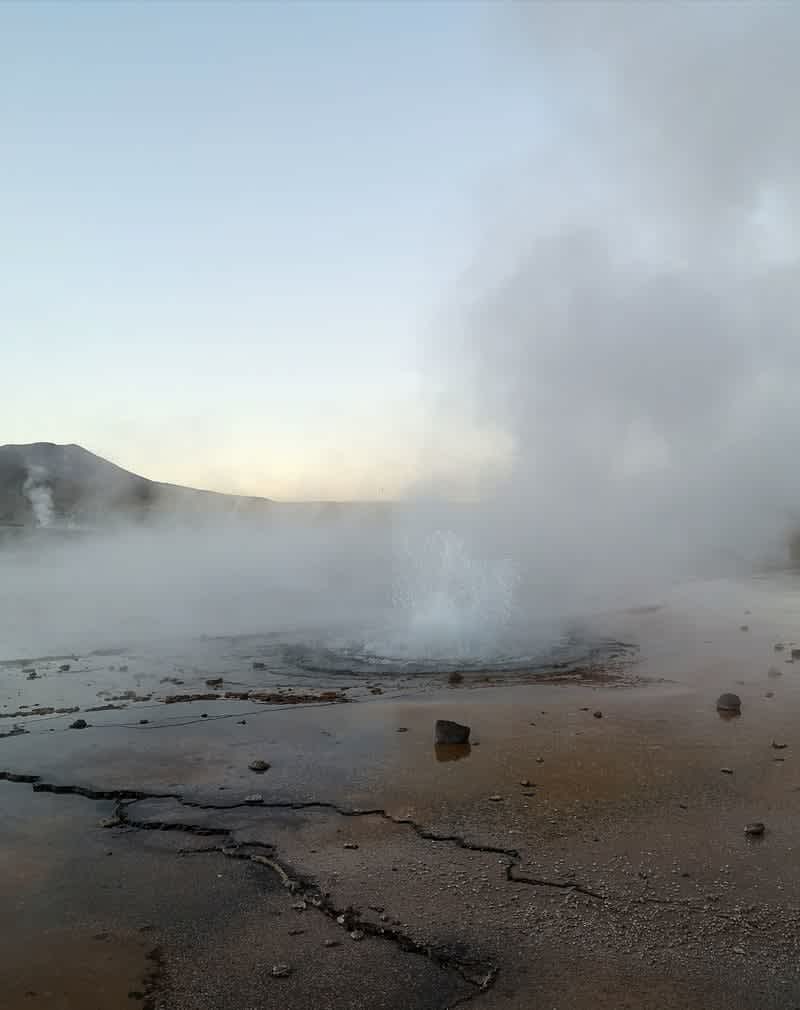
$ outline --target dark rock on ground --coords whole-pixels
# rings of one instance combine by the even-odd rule
[[[746,825],[745,830],[745,834],[751,837],[761,837],[765,832],[765,826],[763,822],[751,822]]]
[[[448,681],[451,685],[458,684],[462,683],[464,678],[462,674],[456,671],[454,671],[449,674]]]
[[[88,727],[88,723],[84,719],[80,718],[70,724],[69,729],[83,729]]]
[[[739,696],[733,693],[726,692],[720,695],[717,701],[716,706],[718,711],[737,712],[741,711],[741,700]]]
[[[248,768],[252,771],[259,773],[266,772],[270,767],[269,763],[260,759],[255,759],[249,763]]]
[[[258,661],[254,661],[252,664],[252,669],[255,670],[262,670],[260,671],[266,670],[266,663]]]
[[[593,712],[593,714],[594,718],[599,719],[603,718],[603,714],[601,710],[597,710]]]
[[[471,728],[449,720],[437,720],[435,726],[435,742],[438,744],[464,744],[468,742]]]

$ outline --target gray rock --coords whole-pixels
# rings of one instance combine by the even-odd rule
[[[745,835],[752,837],[761,837],[765,832],[765,826],[763,822],[750,822],[745,827]]]
[[[773,739],[771,743],[772,748],[777,750],[781,750],[786,749],[788,745],[785,743],[778,743]]]
[[[342,848],[349,850],[357,850],[359,847],[358,843],[352,842],[345,842]]]
[[[437,720],[435,726],[435,740],[436,744],[468,744],[471,730],[470,727],[459,724],[449,720]]]
[[[357,941],[362,941],[365,937],[365,933],[360,930],[355,930],[349,933],[352,940]]]
[[[602,711],[598,710],[597,710],[593,712],[593,717],[597,719],[602,719],[603,715]]]
[[[252,771],[258,773],[265,773],[270,767],[270,763],[260,759],[255,759],[249,763],[248,768]]]
[[[282,978],[289,977],[293,971],[290,965],[281,963],[273,966],[271,972],[272,976],[276,978]]]
[[[791,656],[792,660],[800,660],[800,648],[792,648],[791,652]]]
[[[84,719],[80,718],[70,724],[69,729],[83,729],[88,727],[88,723]]]
[[[463,675],[456,671],[454,671],[449,674],[448,681],[451,685],[460,684],[463,680]]]
[[[332,948],[336,947],[340,945],[339,941],[334,939],[326,939],[324,942],[324,946],[327,948]]]
[[[716,707],[718,711],[737,712],[741,712],[741,700],[739,696],[730,692],[721,694],[717,700]]]
[[[32,680],[37,679],[37,671],[34,669],[26,669],[22,671],[27,675],[27,680]]]
[[[59,666],[59,672],[69,672],[71,668],[70,664],[63,664]]]
[[[244,803],[251,805],[256,805],[260,804],[264,802],[263,795],[258,793],[257,793],[247,795],[244,799]]]
[[[261,671],[266,670],[266,663],[258,661],[254,661],[252,664],[252,669]]]
[[[779,642],[774,645],[774,651],[779,652],[783,651],[785,647],[784,644]]]

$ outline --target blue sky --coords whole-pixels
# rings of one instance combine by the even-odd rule
[[[424,474],[432,424],[438,427],[437,446],[451,442],[466,461],[492,450],[464,417],[443,421],[435,411],[437,384],[427,367],[443,318],[453,319],[460,283],[501,198],[503,179],[521,165],[545,119],[527,78],[507,67],[512,28],[508,7],[474,2],[274,3],[5,3],[0,8],[0,256],[0,322],[6,378],[0,403],[0,442],[74,441],[150,477],[287,498],[396,496]]]

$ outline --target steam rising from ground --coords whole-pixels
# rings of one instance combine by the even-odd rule
[[[53,521],[54,515],[52,493],[47,482],[47,471],[41,466],[30,466],[28,470],[28,474],[23,485],[23,492],[30,503],[36,525],[40,527],[49,527]]]
[[[457,379],[479,420],[511,434],[515,453],[507,477],[492,489],[488,513],[505,551],[522,552],[532,581],[576,604],[620,589],[632,596],[663,576],[785,557],[786,534],[800,512],[800,468],[795,457],[800,418],[800,174],[800,120],[793,108],[800,89],[800,8],[787,4],[605,4],[524,4],[515,9],[525,38],[522,60],[557,122],[557,140],[538,151],[528,184],[513,202],[513,217],[500,240],[489,244],[470,278],[473,290],[461,337],[447,345],[447,372],[459,356],[466,364]]]
[[[137,635],[224,633],[347,626],[374,651],[445,655],[503,653],[520,630],[594,607],[639,602],[670,578],[785,557],[785,537],[800,513],[800,472],[796,449],[800,422],[800,120],[795,107],[800,88],[800,7],[787,4],[603,4],[522,4],[514,9],[524,39],[523,71],[551,109],[558,130],[551,146],[538,151],[532,175],[513,201],[512,221],[478,258],[459,334],[442,346],[451,398],[487,432],[502,431],[514,447],[504,478],[485,483],[480,504],[411,503],[372,526],[359,516],[324,523],[298,518],[189,527],[174,521],[16,549],[3,559],[0,607],[4,651],[92,645]],[[31,473],[24,486],[40,526],[49,525],[50,509],[42,476]]]

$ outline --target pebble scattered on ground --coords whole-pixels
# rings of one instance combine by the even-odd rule
[[[255,759],[249,763],[248,768],[252,771],[258,773],[266,772],[270,767],[269,763],[260,759]]]
[[[272,967],[271,975],[276,978],[284,978],[290,976],[292,972],[292,968],[287,964],[277,964]]]
[[[435,726],[435,742],[438,744],[465,744],[469,742],[470,732],[470,727],[458,723],[450,720],[437,720]]]
[[[750,822],[745,827],[745,834],[752,837],[761,837],[765,832],[765,826],[763,822]]]
[[[716,702],[717,711],[739,712],[741,709],[741,700],[738,695],[730,692],[727,692],[720,695]]]
[[[79,718],[69,725],[69,729],[83,729],[88,727],[88,723],[83,719]]]

